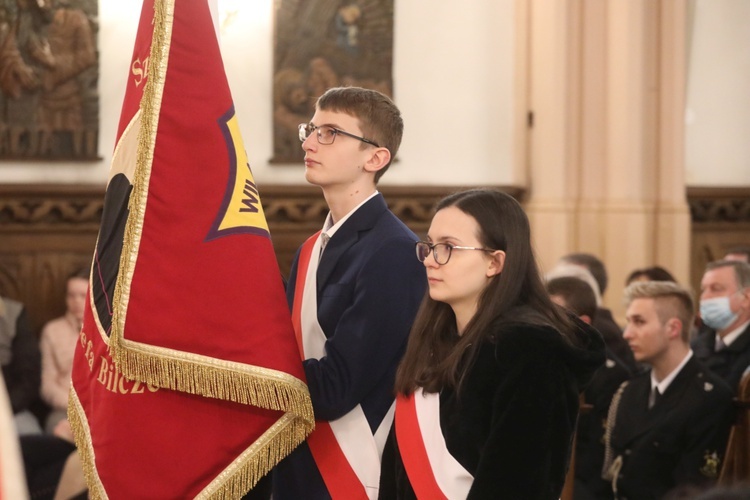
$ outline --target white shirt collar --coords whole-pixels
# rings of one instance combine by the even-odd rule
[[[717,341],[720,339],[726,347],[727,346],[731,345],[750,324],[750,321],[747,321],[734,330],[723,337],[720,337],[717,332],[716,337]]]
[[[380,193],[376,189],[372,194],[355,207],[349,212],[340,220],[334,224],[333,223],[332,216],[330,210],[327,216],[323,227],[322,232],[330,239],[335,233],[344,223],[348,218],[362,206],[367,202],[374,197]]]
[[[680,364],[667,376],[660,382],[656,381],[653,369],[651,371],[651,385],[652,391],[655,386],[661,395],[664,394],[668,387],[687,363],[693,355],[693,351],[690,349]]]

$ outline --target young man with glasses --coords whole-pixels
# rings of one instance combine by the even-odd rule
[[[388,97],[376,91],[353,87],[328,89],[318,100],[310,123],[299,125],[307,182],[320,187],[330,210],[321,233],[312,236],[299,250],[293,263],[287,292],[317,422],[313,435],[275,468],[273,475],[273,499],[377,498],[381,454],[393,417],[393,383],[396,368],[402,356],[410,328],[427,286],[423,267],[414,256],[415,234],[392,214],[375,185],[390,165],[400,145],[403,125],[399,110]]]

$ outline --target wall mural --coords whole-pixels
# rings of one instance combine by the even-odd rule
[[[98,78],[98,51],[96,43],[98,27],[98,0],[0,0],[0,160],[96,160],[99,123]]]
[[[393,26],[393,0],[277,0],[275,7],[274,67],[273,96],[274,151],[271,163],[299,163],[303,157],[298,136],[298,125],[309,121],[313,114],[315,100],[328,88],[341,85],[371,88],[392,96]]]

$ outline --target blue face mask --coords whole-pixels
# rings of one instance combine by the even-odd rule
[[[703,322],[710,327],[718,331],[724,330],[738,318],[738,315],[731,310],[729,297],[716,297],[716,298],[700,300],[700,312]]]

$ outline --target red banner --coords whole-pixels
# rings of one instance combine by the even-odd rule
[[[306,437],[315,425],[282,282],[258,192],[241,138],[207,0],[145,0],[132,59],[98,241],[93,261],[88,303],[75,360],[69,414],[92,494],[114,498],[191,498],[197,496],[240,496]]]

